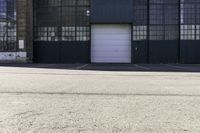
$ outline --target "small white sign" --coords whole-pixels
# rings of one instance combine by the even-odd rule
[[[19,49],[24,49],[24,40],[19,40]]]

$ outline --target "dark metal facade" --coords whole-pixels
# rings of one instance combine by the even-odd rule
[[[90,62],[90,25],[94,23],[111,23],[115,24],[126,23],[132,24],[132,58],[133,63],[200,63],[200,5],[200,0],[128,0],[118,1],[109,0],[105,1],[101,0],[76,0],[34,0],[34,56],[36,62],[64,63],[75,62]]]
[[[89,62],[90,34],[90,17],[89,19],[90,11],[90,0],[35,0],[34,3],[34,56],[35,62],[56,63],[68,63],[85,62]]]
[[[89,0],[35,0],[34,7],[35,10],[34,15],[34,40],[37,41],[88,41],[90,38],[89,12],[90,4]]]
[[[183,63],[200,63],[200,23],[200,1],[198,0],[181,0],[180,7],[181,11],[180,12],[180,35],[181,33],[180,40],[181,38],[180,47],[180,62]]]
[[[16,1],[14,0],[0,0],[0,52],[5,52],[16,51],[17,49],[17,41],[16,24]]]
[[[133,3],[133,30],[132,28],[133,36],[132,57],[133,63],[147,63],[148,53],[148,49],[147,45],[148,41],[148,21],[148,0],[134,0]]]
[[[133,62],[138,63],[200,63],[200,56],[199,52],[200,48],[199,43],[200,45],[200,40],[199,35],[200,31],[199,27],[200,15],[200,0],[134,0],[134,8],[133,37]]]
[[[97,24],[101,23],[105,24],[114,23],[132,23],[133,19],[133,14],[132,10],[133,8],[133,0],[91,0],[91,23],[95,23]]]

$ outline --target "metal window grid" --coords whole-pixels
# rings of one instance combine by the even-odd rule
[[[88,0],[39,0],[35,0],[34,3],[34,40],[37,41],[89,41],[90,39],[90,30],[89,19],[90,1]]]
[[[146,40],[150,41],[153,40],[200,40],[200,1],[198,0],[134,0],[134,8],[133,15],[134,13],[133,34],[133,41],[137,41]]]
[[[14,0],[0,0],[0,52],[5,52],[16,51],[17,49],[17,41],[16,24],[16,1]]]

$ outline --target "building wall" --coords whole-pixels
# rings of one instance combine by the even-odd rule
[[[18,48],[18,52],[19,52],[23,53],[23,57],[21,57],[16,61],[28,62],[32,62],[33,54],[33,36],[32,29],[33,25],[32,22],[33,14],[32,16],[33,9],[32,0],[17,0],[17,32]],[[23,47],[23,43],[24,41],[24,45]]]
[[[91,3],[91,23],[126,23],[132,23],[133,19],[133,0],[92,0]]]
[[[123,2],[119,0],[106,0],[102,4],[102,0],[91,0],[91,5],[89,0],[74,0],[68,1],[64,0],[56,1],[50,1],[34,0],[38,2],[33,3],[33,0],[16,0],[17,4],[17,39],[15,45],[12,45],[12,50],[6,47],[1,49],[2,36],[0,36],[0,62],[22,62],[27,63],[31,62],[44,63],[49,63],[49,60],[53,59],[52,57],[56,57],[56,61],[63,63],[76,63],[85,62],[89,63],[91,54],[90,51],[91,44],[90,35],[91,25],[94,24],[106,23],[104,24],[128,23],[132,25],[132,63],[200,63],[200,44],[200,23],[199,19],[200,9],[199,11],[200,4],[199,0],[169,0],[168,2],[164,0],[124,0]],[[111,3],[115,1],[115,5]],[[112,5],[111,11],[109,10]],[[107,10],[101,10],[105,8]],[[52,50],[54,52],[48,52]]]
[[[86,63],[90,62],[90,19],[89,15],[90,5],[90,0],[59,0],[49,1],[47,0],[43,1],[39,0],[35,0],[34,3],[34,60],[33,58],[34,63]]]
[[[33,41],[32,28],[33,27],[32,22],[32,6],[32,0],[16,0],[16,10],[15,10],[17,15],[16,18],[16,23],[15,21],[17,27],[16,28],[16,38],[15,43],[12,44],[14,45],[6,44],[9,41],[3,42],[3,44],[8,46],[3,47],[1,51],[0,52],[0,63],[23,63],[32,62],[33,44],[32,46]],[[7,20],[9,21],[7,22],[12,21],[13,17],[11,20]],[[9,36],[10,32],[6,34]],[[6,37],[5,38],[6,41],[8,37]],[[9,2],[7,5],[10,4]],[[7,29],[9,29],[8,26]]]

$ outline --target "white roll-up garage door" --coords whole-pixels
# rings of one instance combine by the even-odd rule
[[[91,40],[91,62],[94,63],[131,63],[131,29],[130,25],[123,24],[121,25],[119,24],[113,25],[95,24],[97,25],[92,25]]]

